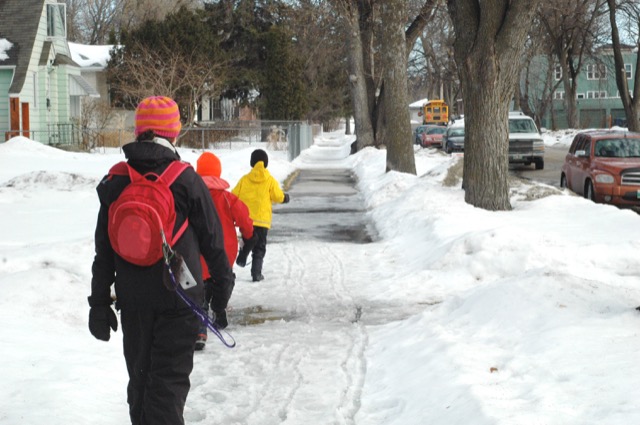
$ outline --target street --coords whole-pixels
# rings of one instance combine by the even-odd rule
[[[545,160],[545,165],[543,170],[536,170],[533,165],[526,166],[521,164],[515,164],[510,166],[510,170],[516,175],[522,178],[551,185],[555,187],[559,187],[560,181],[561,168],[566,154],[568,150],[567,146],[553,147],[546,146],[544,158]]]

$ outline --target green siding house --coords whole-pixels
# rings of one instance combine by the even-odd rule
[[[80,66],[73,61],[66,38],[66,5],[52,0],[0,0],[0,141],[17,136],[23,136],[48,144],[63,144],[72,143],[72,138],[77,137],[74,130],[81,113],[81,97],[86,96],[99,96],[93,87],[82,78]]]
[[[577,90],[576,95],[577,117],[580,128],[607,128],[615,125],[626,126],[626,118],[618,90],[614,70],[613,52],[610,47],[602,47],[592,56],[583,60],[583,64],[577,78]],[[529,83],[528,91],[530,96],[551,96],[552,105],[540,119],[542,127],[552,128],[554,123],[556,128],[562,129],[568,127],[565,100],[565,92],[562,83],[551,93],[543,93],[544,80],[547,79],[547,86],[555,86],[561,80],[561,70],[559,66],[549,67],[546,57],[539,56],[534,59],[533,66],[527,79]],[[626,48],[622,51],[629,88],[632,92],[635,83],[634,76],[637,54],[637,50],[630,48]],[[539,75],[540,79],[532,78],[535,74]]]

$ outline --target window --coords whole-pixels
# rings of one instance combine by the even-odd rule
[[[47,4],[47,36],[53,38],[66,38],[66,4],[57,4]]]
[[[624,65],[625,69],[626,78],[628,79],[632,79],[632,64],[626,64]]]
[[[587,94],[587,99],[596,99],[607,98],[607,94],[606,91],[588,91]]]
[[[556,65],[555,68],[554,74],[555,76],[555,80],[560,80],[562,77],[562,69],[560,65]]]
[[[532,119],[528,118],[519,119],[517,118],[509,118],[509,133],[533,133],[538,132]]]
[[[555,91],[554,93],[554,97],[552,97],[556,100],[563,100],[565,97],[565,92],[563,91]]]
[[[577,99],[583,99],[585,98],[585,94],[583,93],[577,93],[576,96]]]
[[[585,140],[584,136],[577,136],[573,147],[572,148],[571,153],[574,153],[574,155],[576,151],[582,149],[582,147],[584,144]]]
[[[34,108],[37,108],[38,104],[37,99],[38,101],[38,91],[39,93],[38,86],[38,74],[34,71],[32,75],[33,77],[33,102],[32,104]]]
[[[575,147],[575,150],[571,153],[574,153],[580,150],[585,150],[588,154],[590,151],[591,141],[588,137],[582,136],[578,141]]]
[[[607,77],[606,68],[603,64],[596,64],[594,65],[588,65],[587,68],[587,79],[589,80],[604,79]]]

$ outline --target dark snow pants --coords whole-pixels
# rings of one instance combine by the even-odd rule
[[[254,232],[257,236],[257,240],[252,252],[251,275],[254,276],[260,275],[262,271],[263,262],[266,252],[268,228],[262,227],[254,226]]]
[[[124,353],[129,375],[129,383],[127,389],[128,401],[132,425],[184,425],[183,412],[190,386],[189,376],[193,368],[194,349],[199,323],[197,316],[188,308],[158,310],[150,309],[123,309],[121,313]]]

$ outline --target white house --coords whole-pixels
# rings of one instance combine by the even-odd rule
[[[422,115],[422,108],[424,104],[430,99],[424,98],[414,102],[409,105],[410,119],[412,127],[422,124],[423,120]]]

